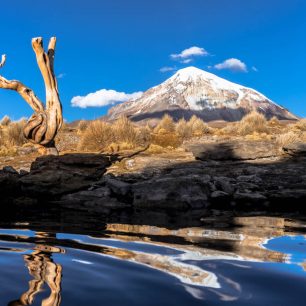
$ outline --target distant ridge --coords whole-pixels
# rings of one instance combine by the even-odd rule
[[[166,112],[176,119],[183,118],[189,119],[194,114],[207,121],[217,120],[234,121],[240,120],[246,114],[253,110],[256,110],[262,113],[268,118],[275,116],[280,119],[297,120],[296,116],[255,90],[228,81],[206,71],[193,67],[188,67],[178,71],[171,77],[161,84],[148,90],[139,98],[130,100],[121,104],[115,106],[110,109],[107,118],[113,120],[124,114],[134,121],[139,121],[147,119],[161,118]]]

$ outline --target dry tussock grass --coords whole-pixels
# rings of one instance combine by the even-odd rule
[[[280,127],[281,125],[281,124],[278,118],[274,116],[268,121],[268,125],[272,127]]]
[[[0,145],[9,147],[10,146],[21,146],[27,142],[23,134],[23,129],[26,123],[26,120],[21,120],[16,122],[12,122],[4,128],[1,129],[0,138]]]
[[[11,120],[9,116],[5,115],[2,119],[1,118],[0,125],[4,126],[8,126],[11,122]]]
[[[222,129],[224,134],[243,136],[251,135],[255,133],[262,134],[269,134],[268,122],[264,115],[259,113],[255,111],[252,111],[241,119],[241,121],[233,123],[229,123],[227,126]]]
[[[306,131],[306,119],[302,119],[298,121],[293,127],[295,129],[302,131]]]
[[[142,147],[146,147],[147,146],[151,143],[152,137],[152,129],[147,125],[148,126],[138,128],[137,131],[136,140],[137,138],[137,144]]]
[[[17,151],[16,147],[21,146],[23,146],[27,141],[24,136],[23,133],[23,129],[26,123],[26,119],[22,119],[16,122],[11,122],[6,121],[7,124],[2,126],[0,130],[0,155],[3,156],[11,155],[15,155]]]
[[[148,153],[153,154],[161,154],[167,152],[167,150],[165,148],[155,144],[150,144],[150,145],[147,150]]]
[[[188,123],[185,119],[181,119],[177,122],[176,127],[176,132],[180,138],[185,139],[187,139],[191,137],[192,135],[192,129],[191,129],[189,124]]]
[[[126,117],[125,116],[121,116],[118,120],[116,120],[112,126],[113,133],[114,135],[114,139],[116,143],[127,143],[131,145],[132,146],[136,146],[137,144],[137,132],[135,127],[131,121]]]
[[[200,137],[206,134],[212,133],[212,129],[201,119],[193,115],[188,122],[185,119],[181,119],[177,122],[175,132],[183,139],[188,139],[192,137]]]
[[[192,136],[202,136],[211,132],[211,130],[205,122],[201,119],[193,115],[190,119],[188,123],[192,133]]]
[[[277,135],[276,140],[277,145],[281,148],[282,148],[292,143],[297,142],[301,139],[300,138],[299,134],[293,131],[289,131],[283,134]]]
[[[172,132],[172,133],[165,130],[159,130],[159,132],[157,133],[152,134],[151,144],[157,145],[164,148],[175,148],[179,147],[182,143],[182,139],[180,138],[178,134]]]
[[[172,117],[167,114],[165,114],[161,120],[155,128],[154,131],[155,133],[159,133],[161,130],[161,133],[164,133],[164,131],[171,133],[175,132],[175,123]]]
[[[23,130],[26,123],[26,120],[22,119],[21,121],[15,122],[10,123],[7,129],[6,134],[7,132],[6,138],[7,136],[7,143],[14,146],[21,146],[27,142],[26,138],[24,137]]]
[[[114,143],[114,134],[111,125],[103,121],[96,120],[89,123],[88,126],[82,135],[80,141],[78,148],[79,150],[88,151],[99,151],[103,150],[109,146],[113,141]]]
[[[77,129],[78,133],[80,133],[84,132],[87,128],[89,124],[89,122],[85,120],[80,120],[78,124]]]
[[[209,127],[200,119],[194,116],[188,122],[183,119],[176,124],[172,118],[169,115],[165,115],[157,126],[153,129],[148,126],[136,127],[127,117],[121,117],[112,124],[100,121],[91,121],[83,132],[79,129],[78,133],[81,134],[81,139],[78,148],[85,151],[101,151],[101,150],[114,152],[148,146],[152,144],[159,147],[166,148],[177,148],[182,144],[183,140],[195,136],[202,136],[210,131]]]
[[[237,125],[237,133],[242,136],[253,134],[254,132],[261,133],[268,133],[267,120],[264,115],[259,113],[255,111],[253,111],[242,118],[242,119]]]
[[[102,121],[98,120],[90,122],[87,126],[84,131],[78,130],[78,132],[81,136],[80,142],[78,148],[79,150],[88,151],[96,151],[115,152],[125,150],[129,150],[135,148],[139,146],[144,146],[150,141],[151,135],[148,127],[143,127],[139,128],[135,127],[133,123],[129,119],[125,117],[121,117],[112,124]]]

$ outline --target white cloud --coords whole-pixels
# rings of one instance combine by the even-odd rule
[[[101,90],[89,94],[85,96],[76,96],[72,98],[71,103],[73,107],[87,108],[88,107],[100,107],[114,104],[117,102],[123,102],[129,100],[129,99],[138,98],[144,93],[140,92],[137,92],[129,94],[122,92],[118,92],[114,90],[101,89]]]
[[[59,73],[61,74],[57,75],[57,78],[60,79],[64,78],[66,75],[66,73]]]
[[[218,64],[213,67],[217,69],[218,70],[229,70],[237,72],[248,72],[246,64],[240,60],[235,58],[231,58],[226,60],[222,63]]]
[[[198,46],[193,46],[182,51],[181,53],[177,54],[171,54],[170,57],[175,60],[184,60],[189,59],[190,61],[192,57],[197,56],[206,56],[209,54],[204,48],[196,47]]]
[[[176,67],[172,67],[167,66],[160,68],[160,70],[159,71],[163,73],[169,72],[177,70],[177,68]]]
[[[187,64],[193,61],[192,60],[190,57],[189,59],[187,59],[180,61],[180,62],[184,64]]]

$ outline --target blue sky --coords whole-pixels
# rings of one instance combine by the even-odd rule
[[[55,67],[59,80],[59,87],[64,110],[64,117],[69,121],[82,118],[91,119],[104,115],[109,106],[80,108],[71,106],[72,97],[85,95],[104,89],[127,93],[143,91],[162,82],[173,74],[173,70],[161,73],[160,68],[168,67],[182,68],[191,65],[209,71],[227,79],[258,90],[274,101],[288,108],[298,115],[306,117],[306,85],[305,81],[306,61],[306,0],[300,0],[161,0],[54,0],[50,2],[34,0],[16,0],[13,4],[8,1],[1,4],[1,27],[0,54],[7,54],[6,66],[0,69],[0,74],[9,79],[18,79],[34,90],[38,96],[44,99],[44,85],[37,66],[31,44],[31,37],[43,36],[46,42],[50,36],[57,36],[58,40]],[[32,111],[17,94],[0,88],[0,118],[6,114],[15,119],[31,115]],[[246,65],[248,72],[228,69],[217,70],[214,66],[232,58],[239,60]],[[194,46],[210,54],[183,58],[171,58],[170,54],[177,54]],[[192,59],[191,63],[180,63],[185,59]]]

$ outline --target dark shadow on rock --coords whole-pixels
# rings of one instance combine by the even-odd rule
[[[202,119],[207,122],[218,120],[223,120],[228,122],[232,122],[241,120],[247,113],[245,109],[241,108],[236,108],[234,109],[222,107],[224,108],[205,109],[205,111],[201,110],[199,111],[179,108],[174,105],[172,109],[166,109],[168,110],[150,112],[139,114],[135,114],[137,115],[131,114],[132,115],[127,114],[130,120],[137,122],[139,121],[151,119],[160,119],[166,114],[170,115],[175,121],[177,121],[182,118],[188,120],[194,115]],[[268,119],[272,118],[276,114],[270,113],[265,113],[265,115]],[[289,118],[282,117],[277,118],[282,120],[286,120]]]
[[[148,163],[140,173],[127,173],[117,176],[105,173],[109,166],[125,157],[116,155],[88,154],[69,154],[61,156],[47,156],[38,158],[32,165],[30,174],[18,174],[13,168],[0,171],[0,183],[2,194],[1,205],[4,212],[1,217],[2,222],[34,222],[62,226],[66,223],[77,228],[81,225],[85,228],[91,228],[109,222],[163,226],[177,228],[184,226],[199,226],[203,220],[213,216],[220,219],[227,218],[227,224],[235,215],[284,215],[296,218],[303,217],[306,212],[306,176],[305,171],[306,161],[305,156],[291,155],[278,159],[271,158],[263,161],[254,158],[246,159],[246,150],[243,159],[239,154],[239,145],[233,144],[216,143],[195,148],[195,161],[173,163],[169,162],[167,166],[157,167]],[[258,151],[259,144],[253,149]]]
[[[231,122],[235,121],[239,121],[246,113],[243,108],[231,109],[222,108],[218,109],[211,109],[213,110],[208,109],[204,111],[185,110],[180,108],[173,108],[175,109],[170,109],[162,111],[158,111],[136,115],[129,116],[129,119],[136,122],[144,120],[153,119],[160,119],[166,114],[170,115],[175,121],[177,121],[182,118],[185,118],[185,120],[188,120],[194,115],[208,122],[218,120],[223,120]]]

